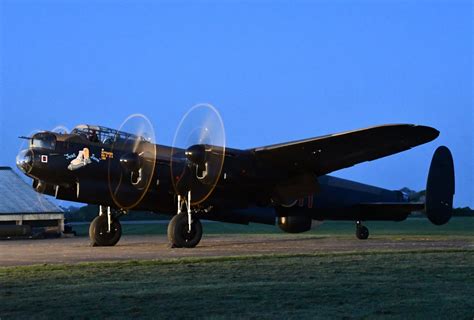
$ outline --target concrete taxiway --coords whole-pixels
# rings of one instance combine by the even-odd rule
[[[339,253],[356,251],[360,252],[394,250],[408,251],[421,250],[474,249],[474,242],[463,240],[437,240],[420,238],[414,239],[392,238],[374,238],[363,241],[355,239],[347,239],[312,236],[290,235],[213,235],[205,236],[198,247],[191,249],[178,249],[169,247],[166,236],[160,235],[125,235],[115,247],[90,247],[88,237],[80,237],[38,240],[12,240],[0,241],[0,266],[9,266],[43,264],[72,264],[84,262],[104,261],[139,260],[167,259],[191,257],[219,257],[270,254],[305,254],[333,252]]]

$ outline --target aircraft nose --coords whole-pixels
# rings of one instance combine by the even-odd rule
[[[20,151],[16,158],[16,164],[19,169],[26,174],[27,174],[31,171],[33,162],[33,155],[31,150],[27,149]]]

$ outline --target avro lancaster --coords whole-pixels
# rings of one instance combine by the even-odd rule
[[[226,147],[223,122],[217,110],[209,104],[200,104],[191,108],[181,121],[175,134],[172,147],[156,144],[153,127],[145,116],[138,114],[130,116],[117,130],[95,125],[79,125],[70,132],[43,131],[24,138],[29,140],[29,147],[18,154],[16,163],[19,169],[33,180],[32,185],[36,191],[64,200],[99,205],[99,213],[90,225],[89,234],[92,246],[112,246],[118,243],[122,232],[120,217],[133,209],[169,214],[171,218],[168,228],[168,239],[173,248],[192,248],[199,244],[203,233],[201,219],[243,224],[254,223],[277,225],[285,232],[296,233],[309,231],[315,221],[332,220],[354,220],[357,239],[367,239],[370,231],[362,223],[370,220],[403,221],[413,212],[423,212],[434,225],[446,224],[451,217],[454,192],[454,167],[451,153],[447,147],[441,146],[434,153],[428,174],[425,202],[413,202],[403,191],[385,189],[330,176],[335,171],[402,152],[434,140],[440,134],[437,130],[427,126],[408,124],[383,125],[297,141],[241,150]]]

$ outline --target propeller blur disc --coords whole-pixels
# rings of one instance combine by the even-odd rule
[[[68,128],[66,126],[62,125],[57,125],[59,126],[54,127],[51,131],[55,133],[62,134],[68,134],[70,132]]]
[[[224,162],[226,143],[224,124],[220,115],[216,108],[212,105],[203,103],[195,105],[184,115],[179,124],[175,133],[172,146],[170,160],[171,178],[175,192],[180,195],[186,196],[187,192],[191,190],[191,205],[199,204],[205,201],[213,192],[217,184],[221,174]]]
[[[116,135],[115,135],[111,150],[113,158],[109,159],[108,174],[108,183],[111,196],[114,202],[119,208],[126,209],[130,209],[136,206],[142,201],[150,187],[154,179],[157,149],[154,129],[149,119],[145,116],[141,114],[132,114],[120,126]]]

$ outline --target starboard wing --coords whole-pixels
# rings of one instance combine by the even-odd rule
[[[386,125],[328,135],[309,139],[267,146],[253,149],[258,162],[260,166],[268,168],[272,171],[276,170],[287,177],[300,173],[309,172],[319,176],[364,162],[381,158],[404,151],[433,140],[439,135],[439,131],[431,127],[408,124],[397,124],[395,125]]]

